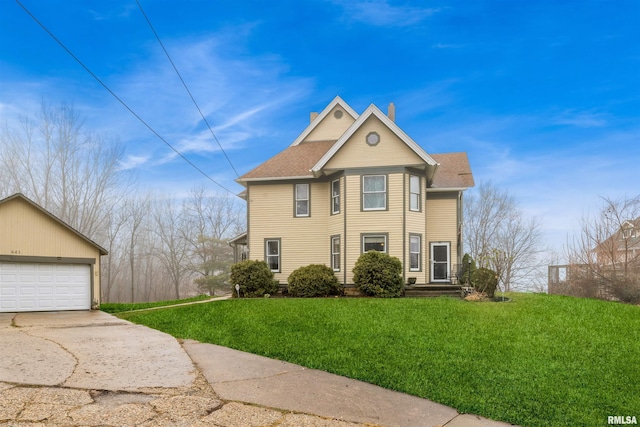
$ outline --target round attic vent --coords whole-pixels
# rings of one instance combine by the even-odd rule
[[[333,115],[334,115],[335,118],[338,119],[342,118],[343,114],[343,111],[341,110],[335,110]]]
[[[374,132],[370,132],[366,137],[366,143],[371,146],[373,146],[377,145],[380,141],[380,137],[378,133]]]

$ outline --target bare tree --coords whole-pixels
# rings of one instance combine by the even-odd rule
[[[232,261],[232,250],[229,245],[225,244],[224,240],[238,233],[243,229],[244,221],[244,214],[242,209],[236,201],[229,196],[209,195],[203,187],[192,190],[190,197],[185,201],[183,212],[187,221],[189,232],[185,234],[185,238],[190,244],[192,255],[191,269],[198,275],[197,282],[201,287],[211,290],[210,284],[219,285],[219,281],[214,276],[224,275],[228,266]]]
[[[189,245],[188,241],[185,237],[189,232],[188,228],[185,226],[186,222],[178,202],[173,197],[168,197],[156,201],[154,211],[154,232],[158,237],[160,245],[156,251],[156,256],[160,261],[164,267],[166,272],[169,277],[176,299],[180,299],[180,290],[183,283],[188,276],[190,271],[189,252]]]
[[[465,228],[465,243],[467,250],[475,260],[478,267],[490,268],[497,273],[500,286],[506,291],[521,287],[528,288],[532,281],[536,281],[543,261],[541,256],[544,250],[542,246],[542,235],[539,221],[535,218],[527,218],[512,196],[488,182],[479,186],[477,195],[471,194],[466,197],[464,206]]]
[[[602,197],[603,205],[599,213],[594,217],[586,216],[581,219],[580,234],[569,240],[565,248],[566,256],[569,261],[571,274],[569,286],[572,294],[594,297],[609,298],[614,297],[624,300],[640,299],[640,196],[617,199]]]
[[[55,109],[43,103],[40,114],[34,119],[23,117],[18,129],[10,128],[6,123],[0,136],[0,164],[3,170],[4,187],[13,192],[22,192],[84,234],[100,241],[106,231],[103,225],[109,207],[116,205],[126,190],[128,183],[127,174],[119,168],[124,148],[117,142],[85,131],[81,120],[71,105],[64,104]]]

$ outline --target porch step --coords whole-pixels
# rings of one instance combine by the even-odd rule
[[[433,297],[448,296],[460,298],[462,297],[462,291],[459,285],[446,284],[438,285],[423,285],[405,286],[405,291],[404,295],[407,297]]]

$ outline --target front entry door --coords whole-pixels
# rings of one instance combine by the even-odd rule
[[[449,274],[450,270],[450,243],[448,242],[430,243],[431,263],[431,269],[430,273],[431,277],[431,282],[449,282],[450,280]]]

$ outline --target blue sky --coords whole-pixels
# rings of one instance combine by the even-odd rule
[[[337,94],[360,113],[372,102],[385,111],[389,102],[396,103],[396,122],[429,153],[467,151],[477,183],[490,181],[514,195],[525,212],[540,218],[549,246],[558,250],[584,214],[598,210],[600,196],[616,197],[640,195],[640,1],[393,1],[389,0],[229,1],[139,0],[239,174],[244,173],[288,146],[308,123],[310,111],[321,111]],[[24,5],[107,85],[159,133],[217,181],[236,192],[235,176],[174,72],[134,0],[90,1],[20,0]],[[11,124],[21,114],[36,114],[43,100],[51,104],[70,103],[85,117],[87,128],[119,138],[126,147],[124,167],[135,171],[142,185],[179,194],[200,183],[217,190],[145,128],[40,28],[16,2],[5,0],[0,5],[0,121]]]

